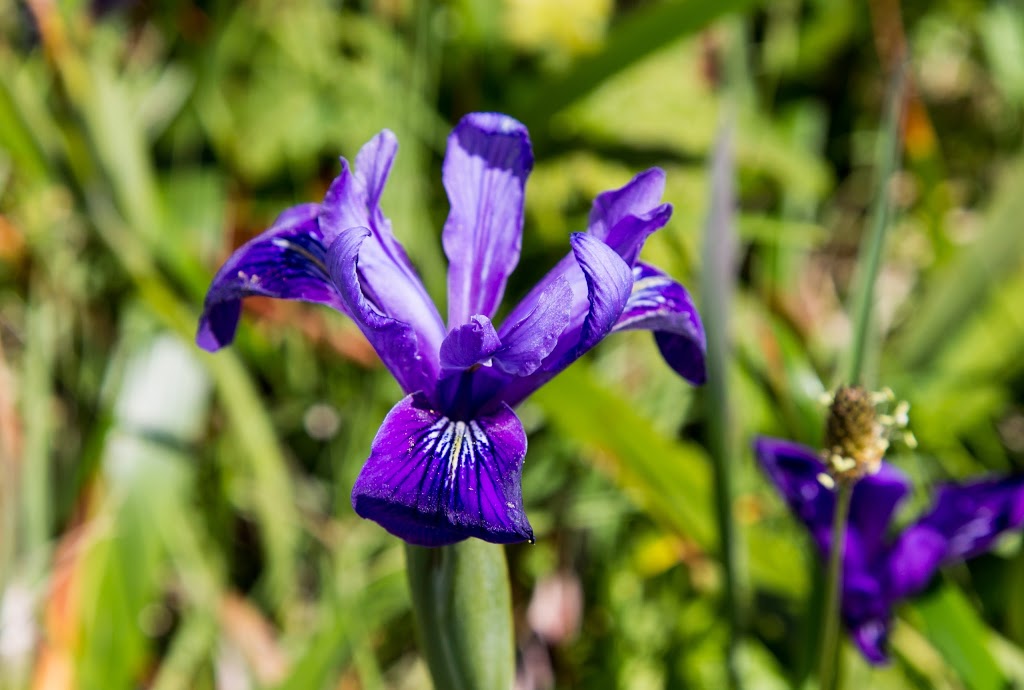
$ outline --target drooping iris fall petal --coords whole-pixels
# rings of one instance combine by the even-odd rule
[[[359,515],[376,521],[390,532],[411,543],[427,546],[439,546],[472,537],[503,543],[533,540],[533,533],[523,509],[521,491],[521,471],[527,445],[526,435],[517,417],[506,405],[467,421],[451,419],[437,411],[421,396],[408,396],[395,406],[384,421],[372,445],[370,455],[353,489],[353,507]]]
[[[197,334],[197,344],[209,351],[215,351],[233,342],[240,315],[242,298],[250,296],[262,296],[324,304],[345,312],[344,304],[326,269],[326,250],[318,221],[320,205],[307,204],[292,208],[282,213],[270,228],[238,249],[217,273],[206,296]]]

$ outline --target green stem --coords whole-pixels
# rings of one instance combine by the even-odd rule
[[[853,297],[853,339],[851,344],[849,385],[859,384],[863,374],[864,362],[871,325],[874,302],[874,289],[889,226],[890,204],[889,193],[890,181],[898,163],[901,144],[901,133],[902,105],[904,100],[905,66],[899,65],[893,75],[888,88],[886,118],[879,143],[875,196],[870,233],[866,243],[862,245],[858,260],[857,286]]]
[[[448,546],[433,549],[406,545],[407,572],[420,647],[436,687],[448,690],[485,690],[491,688],[512,688],[514,683],[514,633],[511,611],[511,599],[504,547],[473,539]]]
[[[823,690],[831,690],[835,685],[838,653],[840,621],[839,616],[842,585],[842,558],[845,548],[845,531],[853,489],[853,482],[841,482],[837,488],[835,509],[832,527],[831,551],[826,578],[825,609],[822,634],[823,638],[820,660],[819,687]]]
[[[889,183],[898,163],[901,141],[902,104],[904,99],[905,65],[900,65],[894,72],[888,88],[886,116],[879,142],[875,200],[869,237],[862,246],[858,261],[857,285],[853,297],[853,331],[850,355],[848,383],[855,384],[861,383],[872,321],[875,285],[890,221]],[[840,605],[843,586],[843,558],[846,526],[854,481],[840,481],[837,490],[832,529],[832,545],[826,578],[825,610],[823,621],[819,679],[822,690],[830,690],[835,686],[839,643]]]

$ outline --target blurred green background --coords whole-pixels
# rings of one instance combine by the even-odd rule
[[[313,688],[422,688],[430,682],[415,649],[401,543],[352,513],[348,495],[378,425],[401,393],[354,326],[332,311],[291,303],[249,300],[235,346],[210,357],[191,344],[204,292],[219,263],[290,204],[320,200],[339,163],[384,126],[396,131],[401,147],[383,205],[434,297],[443,304],[445,266],[438,235],[447,211],[439,170],[447,130],[467,110],[503,110],[529,125],[538,162],[529,186],[523,256],[508,293],[518,297],[566,251],[568,232],[584,228],[591,198],[653,164],[666,169],[674,220],[648,243],[645,255],[727,316],[734,347],[725,363],[731,412],[725,425],[738,533],[739,670],[748,688],[800,687],[812,667],[822,577],[809,541],[754,465],[748,443],[756,432],[820,442],[823,392],[836,385],[852,330],[844,306],[875,194],[876,150],[888,84],[905,55],[908,65],[901,168],[886,181],[894,211],[877,296],[869,378],[912,402],[911,426],[921,445],[889,457],[918,482],[906,519],[927,502],[936,481],[1021,469],[1024,454],[1024,2],[1012,1],[700,0],[319,1],[5,0],[0,18],[0,688]],[[728,634],[708,450],[718,416],[707,394],[670,375],[647,334],[625,333],[609,340],[520,408],[531,439],[523,492],[538,544],[509,547],[522,688],[722,688]],[[923,597],[899,608],[891,666],[872,670],[847,646],[841,668],[848,688],[999,688],[1024,684],[1024,552],[1012,537],[997,552],[946,572]],[[723,280],[700,270],[711,188],[708,159],[724,122],[732,122],[736,193],[736,289],[731,298],[711,300],[699,288]]]

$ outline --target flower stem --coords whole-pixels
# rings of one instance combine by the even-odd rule
[[[837,487],[835,508],[832,527],[831,549],[826,578],[825,609],[823,623],[819,678],[819,687],[823,690],[831,690],[835,685],[838,654],[840,621],[839,617],[842,586],[842,571],[846,526],[851,498],[854,486],[852,482],[840,482]]]
[[[874,304],[874,291],[890,219],[890,182],[898,164],[901,141],[902,107],[905,95],[906,66],[902,64],[895,69],[888,88],[886,116],[879,142],[875,186],[875,201],[872,213],[870,233],[859,254],[857,266],[857,282],[852,301],[853,332],[850,353],[848,384],[853,385],[861,383],[869,335],[872,330],[872,315]]]
[[[513,687],[515,668],[511,599],[504,548],[474,538],[449,546],[434,549],[406,545],[407,573],[420,648],[430,671],[435,687],[453,690],[469,690]]]
[[[906,65],[901,63],[893,73],[888,89],[885,120],[879,141],[875,187],[875,196],[870,233],[859,254],[857,280],[852,300],[853,332],[850,353],[848,383],[854,385],[861,383],[869,338],[872,330],[872,316],[874,304],[874,290],[890,220],[889,183],[898,164],[901,140],[902,107],[905,95]],[[830,690],[835,686],[839,643],[840,607],[843,585],[843,559],[846,527],[854,481],[838,481],[832,528],[831,550],[826,578],[825,608],[823,617],[819,680],[821,690]]]

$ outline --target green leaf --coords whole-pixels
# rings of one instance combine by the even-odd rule
[[[696,33],[720,17],[748,9],[755,4],[754,0],[722,0],[718,2],[702,2],[698,0],[688,0],[684,2],[667,2],[654,4],[635,11],[613,28],[603,51],[589,59],[581,61],[566,74],[541,85],[532,85],[529,91],[531,97],[522,110],[523,119],[528,124],[533,135],[539,138],[553,115],[591,91],[611,76],[673,41]]]
[[[987,643],[989,631],[961,590],[948,584],[944,584],[916,600],[910,605],[914,615],[920,619],[925,635],[959,676],[966,686],[975,690],[997,689],[1006,687],[1006,681]]]
[[[712,517],[714,513],[711,500],[711,475],[707,457],[697,445],[672,441],[656,431],[649,420],[637,414],[623,398],[597,383],[585,362],[578,362],[537,392],[532,399],[542,407],[548,420],[561,434],[600,456],[605,468],[639,504],[677,532],[690,537],[709,550],[717,548],[717,534]]]
[[[902,336],[898,343],[897,371],[909,368],[917,372],[930,367],[934,358],[949,341],[947,335],[957,330],[963,322],[973,314],[988,295],[1020,262],[1024,254],[1024,234],[1020,230],[1020,220],[1024,215],[1024,196],[1020,192],[1024,174],[1024,158],[1019,157],[999,178],[980,238],[942,269],[929,276],[927,289],[902,328]]]

